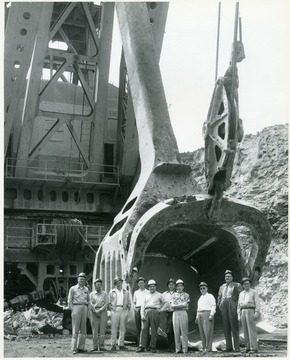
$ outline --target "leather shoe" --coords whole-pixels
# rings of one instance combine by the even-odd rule
[[[119,346],[119,350],[129,350],[124,346]]]
[[[144,347],[138,347],[136,351],[137,353],[142,352],[144,352],[145,348],[144,350]]]
[[[77,349],[77,352],[80,353],[87,353],[87,350],[81,349]]]
[[[156,353],[156,349],[155,348],[151,348],[151,353]]]
[[[112,351],[116,351],[116,346],[114,344],[111,348]]]
[[[100,351],[106,351],[106,348],[102,347],[100,347]]]

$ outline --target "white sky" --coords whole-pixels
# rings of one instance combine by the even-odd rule
[[[214,85],[216,53],[218,7],[218,0],[171,0],[169,7],[160,63],[160,67],[172,124],[177,140],[180,151],[190,151],[203,147],[202,126],[206,117]],[[238,64],[240,84],[239,88],[240,110],[240,116],[243,120],[245,133],[255,133],[267,126],[289,122],[289,111],[288,104],[290,97],[290,49],[289,45],[290,23],[290,0],[240,0],[239,5],[240,15],[242,19],[242,38],[247,58]],[[221,20],[218,76],[222,76],[229,64],[233,36],[235,9],[235,2],[231,0],[221,0]],[[112,51],[112,65],[110,77],[110,82],[118,87],[118,77],[121,43],[117,20],[115,22]]]

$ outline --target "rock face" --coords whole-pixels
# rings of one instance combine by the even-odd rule
[[[263,319],[278,327],[287,327],[288,301],[288,125],[276,125],[264,129],[255,135],[246,135],[239,147],[236,156],[231,186],[224,195],[231,198],[244,201],[262,211],[267,217],[272,227],[272,240],[259,283],[257,289],[260,295]],[[184,163],[190,164],[192,168],[192,181],[197,184],[200,192],[206,192],[206,187],[204,173],[204,149],[200,149],[192,153],[182,153],[181,157]],[[243,241],[246,250],[245,239]]]

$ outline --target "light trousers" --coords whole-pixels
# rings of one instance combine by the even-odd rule
[[[244,334],[245,345],[247,350],[256,350],[258,349],[257,336],[256,327],[254,319],[254,309],[242,309],[241,314],[241,321]]]
[[[185,354],[188,350],[188,315],[186,310],[175,310],[173,314],[173,326],[175,341],[176,352],[177,352],[181,350],[181,344],[182,346],[182,350]]]
[[[84,350],[87,333],[86,322],[87,324],[88,307],[85,305],[73,305],[72,314],[71,313],[72,321],[72,342],[71,347],[73,351],[77,350],[78,349]]]
[[[210,311],[205,311],[201,312],[198,312],[197,319],[198,317],[198,324],[200,336],[202,341],[203,349],[204,350],[208,351],[212,351],[213,334],[214,324],[214,319],[211,320],[213,321],[209,321]]]
[[[101,312],[99,317],[93,312],[91,312],[92,329],[93,339],[93,348],[98,350],[98,346],[103,347],[104,345],[105,335],[107,323],[107,310],[105,310]]]
[[[111,310],[111,345],[114,346],[117,344],[117,334],[118,330],[119,332],[118,346],[124,346],[124,342],[126,329],[126,325],[128,316],[128,310],[124,310],[121,308],[116,308],[116,310],[115,311]]]

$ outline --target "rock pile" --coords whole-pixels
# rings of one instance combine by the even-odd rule
[[[264,320],[278,327],[287,327],[288,299],[288,175],[288,125],[276,125],[264,129],[255,135],[246,135],[239,147],[236,156],[232,180],[232,185],[224,195],[231,198],[244,201],[262,211],[267,217],[272,227],[272,240],[260,280],[257,288],[260,294]],[[204,174],[204,149],[200,149],[192,153],[182,153],[181,157],[184,163],[190,164],[193,170],[192,175],[192,181],[197,184],[199,192],[206,192],[206,186]],[[247,251],[247,244],[244,238],[244,251]]]
[[[8,310],[4,312],[4,334],[7,335],[23,336],[27,336],[35,334],[51,334],[62,333],[63,329],[62,323],[63,319],[63,314],[50,311],[48,311],[45,309],[35,306],[26,311],[21,311],[15,312],[12,310]]]

